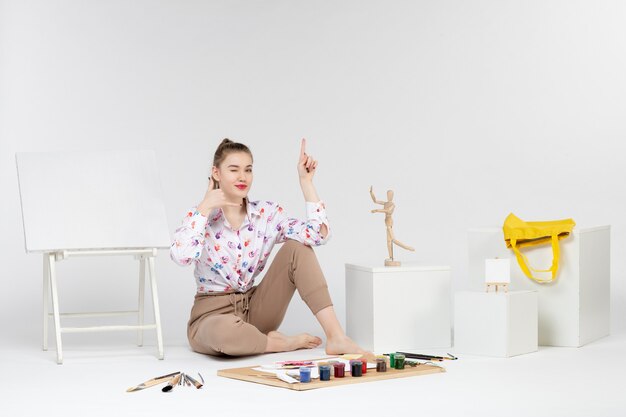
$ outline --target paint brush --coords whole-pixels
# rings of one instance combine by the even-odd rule
[[[261,377],[263,378],[278,379],[282,381],[291,384],[296,383],[299,381],[298,380],[288,375],[287,374],[287,373],[283,371],[280,371],[275,374],[248,374],[248,376]]]
[[[127,392],[132,392],[141,390],[160,384],[169,380],[174,376],[181,373],[179,372],[175,372],[170,374],[159,376],[146,381],[133,387],[127,389]]]
[[[448,356],[435,356],[423,354],[419,354],[406,352],[396,352],[405,355],[406,359],[407,358],[422,360],[436,361],[451,360],[457,360],[458,358],[448,353]]]
[[[199,382],[190,376],[186,374],[185,373],[185,378],[187,381],[188,382],[192,384],[198,389],[202,388],[203,384]]]
[[[170,380],[166,386],[162,388],[162,392],[171,392],[176,385],[181,381],[181,374],[179,373],[172,378]]]

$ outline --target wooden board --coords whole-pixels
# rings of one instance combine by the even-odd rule
[[[416,367],[408,367],[403,370],[390,369],[386,372],[378,372],[374,369],[368,369],[368,372],[361,377],[352,377],[348,371],[345,378],[337,378],[331,377],[330,381],[313,380],[309,383],[299,383],[290,384],[282,381],[277,378],[271,373],[255,370],[258,366],[235,368],[219,370],[217,374],[219,376],[267,385],[301,391],[327,387],[332,387],[340,385],[352,384],[390,379],[417,376],[429,374],[446,372],[443,367],[431,365],[420,365]]]

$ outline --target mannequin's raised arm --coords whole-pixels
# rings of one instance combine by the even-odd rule
[[[370,186],[370,193],[372,200],[374,203],[384,205],[384,202],[376,199],[375,195],[373,191],[373,186]]]

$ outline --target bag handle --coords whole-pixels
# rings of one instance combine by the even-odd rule
[[[553,282],[556,278],[559,263],[560,251],[558,240],[558,234],[553,233],[551,237],[553,255],[553,259],[551,267],[545,270],[535,269],[529,266],[528,258],[523,254],[520,251],[516,244],[518,239],[511,238],[510,241],[511,246],[516,256],[519,265],[526,276],[538,283],[548,283]],[[535,272],[552,272],[552,279],[543,279],[533,276],[531,270]]]

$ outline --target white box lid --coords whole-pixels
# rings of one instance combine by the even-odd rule
[[[403,264],[400,266],[380,266],[362,265],[345,263],[346,269],[357,270],[366,272],[379,273],[411,272],[440,271],[449,271],[451,267],[447,266],[428,266],[410,263]]]

